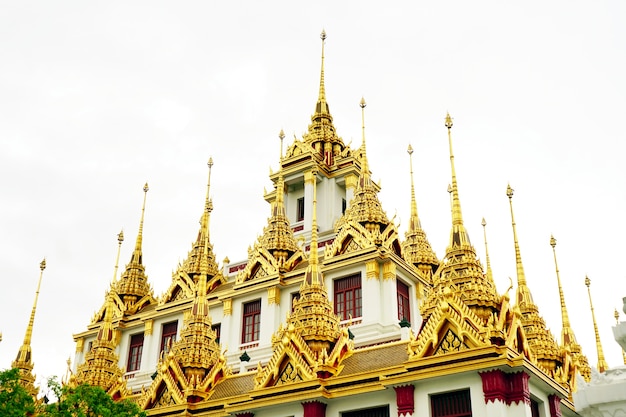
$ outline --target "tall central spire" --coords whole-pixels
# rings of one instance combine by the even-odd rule
[[[598,360],[597,364],[597,368],[600,373],[605,372],[609,368],[604,356],[603,350],[600,338],[597,324],[594,311],[590,289],[590,280],[586,275],[585,280],[585,284],[587,287],[592,318],[593,322],[596,344]]]
[[[33,305],[23,343],[19,350],[15,360],[12,364],[12,368],[19,368],[19,383],[25,388],[27,392],[33,396],[37,394],[38,390],[34,385],[35,377],[32,372],[34,365],[32,358],[31,342],[35,316],[39,293],[44,269],[46,268],[46,261],[44,258],[40,264],[40,274],[38,282]]]
[[[449,245],[449,250],[455,248],[466,246],[471,246],[468,234],[464,226],[460,200],[459,196],[457,179],[454,161],[454,156],[452,142],[451,131],[453,124],[452,118],[448,112],[445,119],[445,126],[448,132],[449,156],[450,160],[452,181],[450,189],[452,201],[452,228]]]
[[[321,61],[320,82],[318,100],[316,110],[319,113],[325,113],[330,116],[328,105],[326,101],[325,87],[324,72],[324,58],[325,60],[324,50],[326,35],[325,29],[321,31],[320,37],[322,41],[321,57]]]
[[[523,311],[524,306],[534,306],[534,302],[526,281],[523,265],[521,257],[521,253],[518,240],[517,235],[512,202],[512,198],[514,194],[514,190],[508,184],[507,187],[506,194],[509,199],[510,210],[512,225],[514,240],[515,255],[518,286],[517,292],[518,296],[517,302],[521,306]]]

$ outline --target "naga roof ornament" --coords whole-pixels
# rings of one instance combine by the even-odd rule
[[[538,307],[534,302],[526,280],[521,255],[520,248],[517,236],[512,203],[513,189],[507,184],[507,195],[509,199],[514,241],[517,276],[517,289],[516,293],[517,305],[522,315],[522,321],[530,347],[539,365],[552,376],[557,377],[562,376],[567,371],[563,366],[566,361],[563,357],[562,353],[552,334],[547,328],[544,320],[539,313]],[[567,382],[562,378],[558,378],[561,383]]]
[[[402,244],[402,254],[405,260],[411,264],[415,265],[426,277],[430,283],[432,275],[436,270],[439,265],[439,261],[427,238],[425,231],[422,228],[418,213],[415,195],[412,158],[413,149],[410,144],[407,151],[408,152],[410,161],[411,189],[411,211],[408,229],[405,234],[405,240]]]
[[[305,143],[309,144],[316,152],[323,156],[324,164],[331,167],[335,162],[335,158],[343,152],[345,148],[343,141],[337,134],[326,98],[324,76],[324,48],[326,36],[326,32],[322,31],[321,36],[322,43],[320,82],[318,98],[316,105],[315,112],[311,117],[311,123],[303,138]]]
[[[588,362],[588,358],[583,354],[581,346],[577,341],[569,319],[568,311],[567,311],[563,289],[561,283],[555,248],[556,244],[556,239],[551,235],[550,242],[553,251],[556,274],[560,300],[562,320],[561,346],[571,353],[575,367],[582,377],[589,383],[591,376],[591,369]],[[570,382],[571,390],[576,392],[576,377],[575,372],[571,374]]]
[[[35,378],[32,372],[33,370],[34,364],[32,360],[32,353],[31,344],[34,321],[40,288],[44,269],[46,268],[46,261],[44,258],[40,264],[40,273],[39,277],[33,305],[26,331],[23,343],[18,351],[16,358],[12,363],[10,367],[19,369],[19,382],[31,396],[36,397],[39,390],[34,386]]]
[[[274,353],[267,365],[259,368],[255,380],[255,387],[259,388],[318,378],[326,378],[339,373],[342,368],[341,362],[352,353],[353,343],[346,328],[341,329],[339,317],[334,313],[334,309],[328,297],[318,259],[318,239],[316,213],[317,200],[316,191],[316,181],[317,173],[313,171],[313,203],[312,226],[309,262],[299,293],[299,297],[293,302],[293,311],[288,317],[286,326],[282,326],[272,338],[272,349]]]
[[[132,314],[141,310],[144,306],[154,303],[153,291],[148,282],[148,278],[145,272],[145,267],[142,261],[142,248],[143,228],[147,193],[149,189],[147,183],[143,186],[144,196],[140,223],[135,246],[130,262],[126,266],[125,270],[119,281],[116,282],[115,291],[124,305],[124,315]]]
[[[488,322],[494,312],[498,311],[500,302],[493,279],[485,275],[481,262],[477,258],[476,250],[471,243],[463,221],[454,161],[454,155],[452,145],[451,129],[453,125],[452,119],[448,113],[445,119],[445,125],[448,131],[448,138],[452,179],[450,188],[452,211],[452,226],[449,243],[444,257],[438,270],[433,276],[433,288],[422,306],[422,314],[424,318],[428,317],[438,303],[438,299],[442,294],[445,287],[450,287],[484,323]]]
[[[210,241],[210,215],[213,210],[213,204],[210,194],[211,174],[213,163],[212,157],[210,157],[207,163],[208,169],[208,175],[205,200],[203,213],[200,219],[200,227],[196,241],[192,243],[192,248],[188,253],[187,257],[174,273],[172,281],[169,288],[162,296],[160,300],[161,304],[184,298],[190,298],[194,296],[197,283],[201,274],[201,265],[206,261],[206,272],[208,279],[207,287],[209,292],[219,285],[225,282],[222,272],[219,270],[214,251],[213,246]]]
[[[163,352],[157,368],[157,372],[150,388],[144,392],[139,400],[140,405],[145,409],[157,408],[162,406],[186,403],[194,403],[208,399],[212,395],[214,387],[225,377],[232,373],[231,369],[226,365],[226,359],[216,338],[216,334],[212,327],[212,321],[207,300],[207,281],[210,269],[208,253],[209,248],[208,233],[205,237],[204,253],[200,261],[200,275],[197,282],[195,298],[190,310],[186,316],[184,327],[181,331],[179,340],[175,341],[167,353]]]
[[[240,283],[258,277],[284,273],[295,268],[304,258],[303,252],[295,238],[288,219],[284,202],[285,181],[282,165],[282,143],[285,136],[281,129],[279,136],[281,143],[281,151],[279,175],[276,184],[276,197],[271,204],[271,210],[267,225],[253,247],[249,249],[247,266],[237,276],[236,282]]]
[[[378,189],[371,177],[366,151],[364,112],[366,105],[363,97],[360,102],[362,117],[361,171],[358,180],[354,196],[342,217],[336,222],[335,229],[337,236],[331,246],[327,247],[326,257],[334,256],[343,253],[350,252],[373,246],[382,246],[400,255],[401,251],[397,230],[395,224],[389,220],[378,197]]]

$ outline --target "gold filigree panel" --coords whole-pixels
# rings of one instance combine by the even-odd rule
[[[450,329],[448,329],[441,342],[437,348],[434,353],[435,356],[452,352],[456,352],[468,349],[468,346]]]

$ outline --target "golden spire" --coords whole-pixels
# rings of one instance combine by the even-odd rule
[[[445,120],[445,126],[448,131],[448,138],[452,181],[449,188],[451,193],[452,203],[452,222],[453,226],[450,237],[449,247],[448,251],[454,248],[466,246],[471,246],[468,234],[464,226],[458,188],[457,178],[455,169],[453,148],[452,143],[451,131],[453,124],[451,116],[447,112]]]
[[[192,244],[192,248],[183,264],[182,269],[196,282],[200,274],[205,273],[211,278],[218,274],[218,267],[210,240],[210,215],[213,209],[213,204],[210,197],[211,175],[213,163],[212,157],[210,157],[207,163],[208,170],[208,174],[205,199],[203,212],[200,221],[200,227],[196,241]],[[202,271],[203,266],[206,270]]]
[[[123,230],[122,229],[118,235],[117,234],[118,240],[118,247],[113,276],[112,283],[112,287],[116,285],[117,279],[118,268],[120,255],[122,242],[123,242],[124,238]]]
[[[487,223],[484,217],[483,216],[481,224],[483,227],[483,231],[485,248],[487,273],[487,277],[489,280],[493,280],[493,276],[491,267],[489,254],[488,249],[487,236],[486,231],[486,227]]]
[[[402,245],[402,252],[404,259],[418,267],[426,276],[430,281],[430,279],[438,266],[439,262],[426,236],[425,232],[422,228],[418,213],[415,193],[412,158],[413,150],[412,146],[409,144],[407,151],[409,155],[410,165],[411,187],[411,212],[408,229],[405,235],[405,240]]]
[[[597,368],[600,373],[602,373],[608,370],[608,365],[605,360],[601,343],[598,329],[595,317],[590,290],[590,280],[587,275],[585,278],[585,284],[587,287],[590,305],[595,334],[596,344],[598,359]]]
[[[317,177],[317,172],[313,171],[313,182],[312,223],[311,236],[309,260],[309,266],[307,269],[305,277],[305,282],[310,286],[319,286],[323,287],[324,285],[323,279],[319,270],[318,252],[317,207],[317,196],[316,189]]]
[[[147,182],[143,188],[144,194],[141,217],[135,247],[130,261],[116,286],[116,291],[124,303],[126,310],[130,309],[138,301],[145,296],[151,293],[151,289],[147,281],[147,277],[145,274],[145,268],[142,262],[142,240],[145,210],[147,193],[149,189]]]
[[[616,321],[616,325],[620,324],[619,323],[619,313],[617,309],[615,309],[614,312],[614,317]],[[626,364],[626,352],[622,349],[623,362],[625,366]]]
[[[506,194],[509,199],[511,218],[513,231],[516,265],[518,286],[517,293],[517,300],[518,304],[522,310],[527,306],[529,308],[533,308],[534,304],[529,288],[527,286],[518,240],[516,230],[516,225],[514,217],[512,201],[514,191],[508,184],[507,186]]]
[[[119,366],[119,358],[115,351],[117,344],[113,323],[113,314],[114,308],[113,291],[109,291],[106,297],[104,309],[105,313],[96,337],[91,349],[86,353],[84,362],[78,366],[76,374],[71,380],[72,384],[87,384],[101,387],[107,392],[112,393],[115,389],[119,389],[125,392],[125,385],[120,383],[122,380],[124,372]],[[118,251],[114,271],[113,282],[115,282],[117,273],[120,249],[123,239],[123,233],[118,234]]]
[[[324,48],[325,44],[326,34],[325,30],[322,30],[320,37],[322,41],[321,58],[320,84],[319,88],[318,103],[317,111],[321,113],[329,113],[328,108],[326,101],[325,89],[324,72],[324,58],[325,60],[324,52]]]
[[[46,261],[44,257],[40,264],[40,272],[34,301],[23,343],[19,350],[15,360],[12,363],[12,368],[19,368],[19,383],[25,388],[27,392],[33,396],[37,394],[38,390],[34,385],[35,377],[32,372],[34,365],[32,358],[31,342],[35,315],[43,272],[46,267]]]

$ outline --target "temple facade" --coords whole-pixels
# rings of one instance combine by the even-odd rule
[[[210,236],[212,159],[209,163],[205,201],[197,201],[201,225],[185,260],[177,266],[167,291],[155,296],[146,275],[142,259],[143,204],[140,224],[131,259],[118,275],[119,251],[113,279],[101,306],[84,330],[74,334],[76,349],[73,372],[68,384],[90,383],[105,388],[115,399],[131,398],[151,415],[348,417],[419,416],[530,416],[552,417],[577,415],[573,394],[592,379],[591,368],[569,324],[565,299],[560,289],[563,330],[559,341],[549,330],[526,282],[514,216],[513,189],[508,187],[517,269],[517,290],[497,291],[487,256],[483,266],[465,228],[453,149],[453,119],[447,114],[442,125],[442,136],[447,134],[450,159],[451,230],[445,254],[435,254],[421,225],[412,177],[412,149],[409,145],[406,166],[411,173],[409,229],[402,236],[378,199],[379,186],[372,179],[367,154],[365,100],[361,100],[362,142],[356,149],[346,145],[335,127],[326,96],[324,77],[324,42],[326,35],[322,33],[322,58],[318,98],[306,134],[282,146],[285,134],[280,133],[279,169],[269,176],[275,188],[264,196],[269,204],[269,218],[256,242],[249,244],[247,260],[217,262]]]

